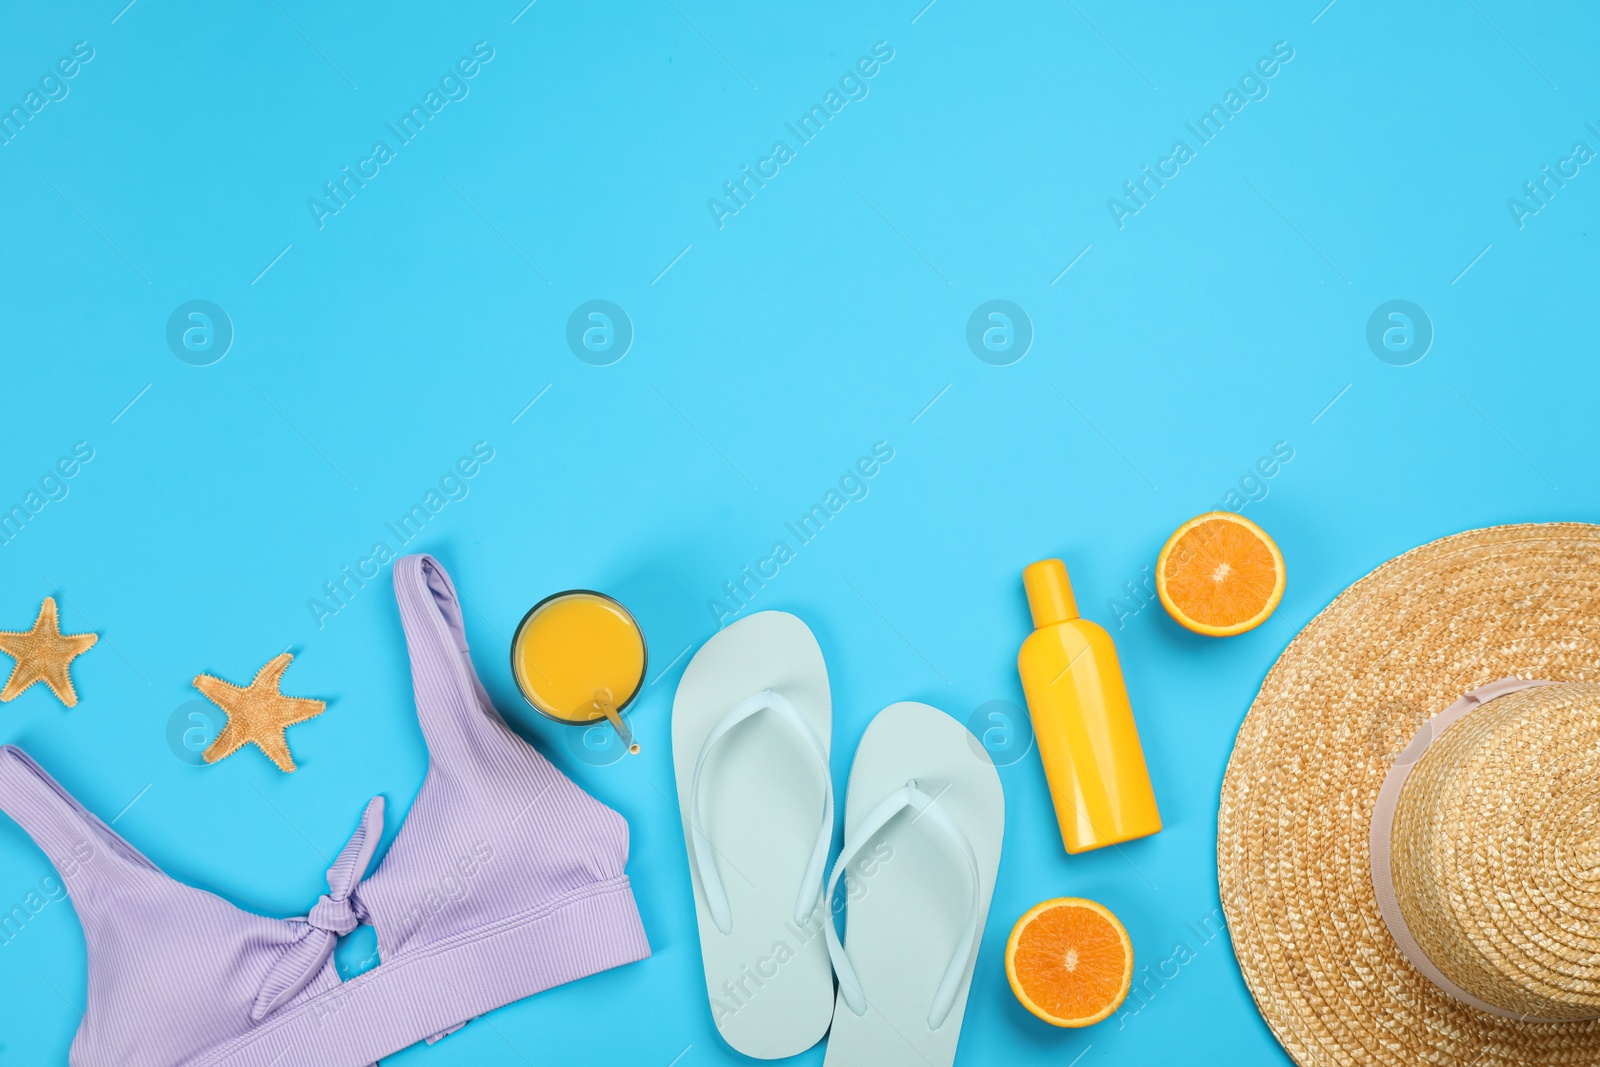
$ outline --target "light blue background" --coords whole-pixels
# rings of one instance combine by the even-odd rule
[[[68,712],[40,685],[0,710],[0,737],[19,743],[168,872],[268,914],[303,914],[369,795],[389,796],[392,835],[425,770],[388,571],[319,628],[306,604],[480,440],[495,456],[411,546],[437,553],[470,603],[467,628],[489,691],[540,749],[631,822],[633,877],[654,957],[510,1006],[392,1064],[731,1063],[706,1006],[670,761],[669,702],[687,655],[717,628],[709,603],[879,440],[895,458],[754,600],[797,613],[818,633],[834,683],[836,789],[872,713],[899,698],[928,701],[963,719],[988,700],[1022,701],[1013,658],[1028,626],[1019,570],[1047,554],[1067,560],[1083,609],[1117,637],[1167,828],[1152,840],[1069,859],[1061,849],[1036,754],[1002,769],[1008,805],[1005,851],[957,1061],[1285,1063],[1221,938],[1201,947],[1187,928],[1216,912],[1216,797],[1233,736],[1264,674],[1292,634],[1347,584],[1390,556],[1442,535],[1490,523],[1600,518],[1593,426],[1598,164],[1589,164],[1519,230],[1506,202],[1600,124],[1596,15],[1589,6],[1478,0],[1205,5],[837,3],[770,9],[693,0],[346,6],[255,0],[228,6],[116,0],[7,6],[0,18],[0,102],[9,107],[81,39],[96,55],[0,154],[1,504],[10,507],[80,439],[95,457],[0,553],[0,629],[27,629],[46,594],[61,600],[64,628],[103,635],[73,669],[82,702]],[[609,590],[634,608],[649,635],[653,680],[634,715],[644,754],[603,767],[577,759],[563,730],[524,711],[506,669],[507,635],[535,599],[573,585]],[[1245,510],[1281,543],[1290,575],[1281,608],[1257,632],[1220,642],[1187,635],[1154,606],[1122,619],[1113,607],[1177,523],[1216,504],[1280,440],[1294,453]],[[1005,985],[1001,955],[1011,922],[1034,902],[1065,893],[1101,899],[1127,922],[1142,966],[1188,941],[1197,955],[1140,1010],[1080,1033],[1052,1030],[1022,1011]],[[202,670],[241,682],[288,644],[288,692],[330,699],[328,713],[288,732],[301,770],[285,776],[253,749],[199,769],[173,757],[165,730]],[[68,904],[50,904],[0,951],[0,1052],[7,1063],[62,1063],[86,993],[82,934]],[[305,205],[480,40],[495,59],[321,231]],[[895,58],[720,231],[705,202],[758,158],[878,40]],[[1404,368],[1381,363],[1364,342],[1368,314],[1391,298],[1419,303],[1437,331],[1427,358]],[[1033,349],[1007,368],[981,363],[964,343],[967,315],[988,299],[1014,300],[1032,317]],[[163,339],[169,313],[192,298],[225,307],[237,336],[222,361],[200,369],[177,360]],[[579,361],[564,342],[568,314],[591,298],[625,307],[636,330],[631,352],[608,368]],[[1215,141],[1201,148],[1184,129],[1281,40],[1295,55]],[[1105,202],[1182,137],[1197,156],[1120,230]],[[0,825],[0,908],[20,902],[48,871],[46,858],[8,821]]]

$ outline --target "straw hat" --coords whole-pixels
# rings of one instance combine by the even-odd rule
[[[1223,782],[1218,825],[1219,888],[1240,967],[1263,1016],[1293,1058],[1304,1067],[1600,1065],[1600,654],[1600,526],[1563,523],[1496,527],[1446,537],[1384,564],[1341,594],[1293,640],[1268,675],[1243,724]]]

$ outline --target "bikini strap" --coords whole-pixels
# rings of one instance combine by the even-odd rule
[[[137,871],[160,873],[155,865],[97,817],[86,809],[19,747],[8,744],[0,747],[0,809],[12,818],[48,856],[83,915],[85,905],[92,897],[96,887],[125,881]]]
[[[432,758],[458,751],[466,737],[481,737],[485,723],[503,724],[474,669],[467,644],[459,598],[445,569],[429,554],[401,556],[393,564],[394,585],[409,653],[418,716]]]

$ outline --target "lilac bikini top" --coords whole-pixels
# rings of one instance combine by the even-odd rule
[[[383,800],[375,797],[327,875],[329,890],[303,918],[275,919],[249,913],[212,894],[174,881],[75,800],[18,747],[0,747],[0,807],[27,831],[61,873],[85,932],[88,956],[87,1008],[69,1054],[74,1067],[362,1067],[421,1039],[436,1040],[484,1012],[542,990],[650,955],[627,876],[628,829],[623,818],[585,793],[509,729],[494,710],[470,662],[457,596],[445,570],[428,555],[397,558],[393,578],[410,657],[417,709],[429,754],[428,773],[408,815],[377,871],[366,872],[382,834]],[[376,927],[381,964],[342,983],[331,957],[335,942],[363,922]]]

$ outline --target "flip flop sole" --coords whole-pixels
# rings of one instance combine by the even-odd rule
[[[815,1045],[827,1031],[833,1012],[833,979],[822,928],[825,911],[820,905],[807,925],[794,923],[796,896],[817,837],[826,789],[808,745],[769,713],[740,723],[717,744],[701,777],[701,821],[714,849],[733,920],[732,933],[722,935],[711,915],[691,847],[689,855],[704,972],[713,1018],[723,1039],[737,1051],[762,1060],[792,1056]],[[828,750],[831,742],[831,697],[825,663],[815,637],[802,621],[787,612],[760,612],[727,626],[704,645],[689,662],[675,695],[672,726],[674,767],[687,847],[690,792],[696,761],[705,738],[736,703],[767,688],[788,699]]]
[[[970,877],[965,859],[932,820],[905,811],[880,831],[845,876],[847,908],[844,944],[868,1004],[865,1014],[857,1017],[839,995],[823,1067],[946,1067],[953,1063],[976,958],[969,963],[948,1016],[936,1030],[927,1021],[940,982],[965,931],[970,902]],[[884,709],[869,725],[853,758],[845,806],[846,841],[882,801],[912,781],[960,826],[972,845],[979,871],[978,929],[984,929],[999,863],[1004,826],[1004,796],[998,773],[980,745],[960,723],[937,708],[904,701]]]

